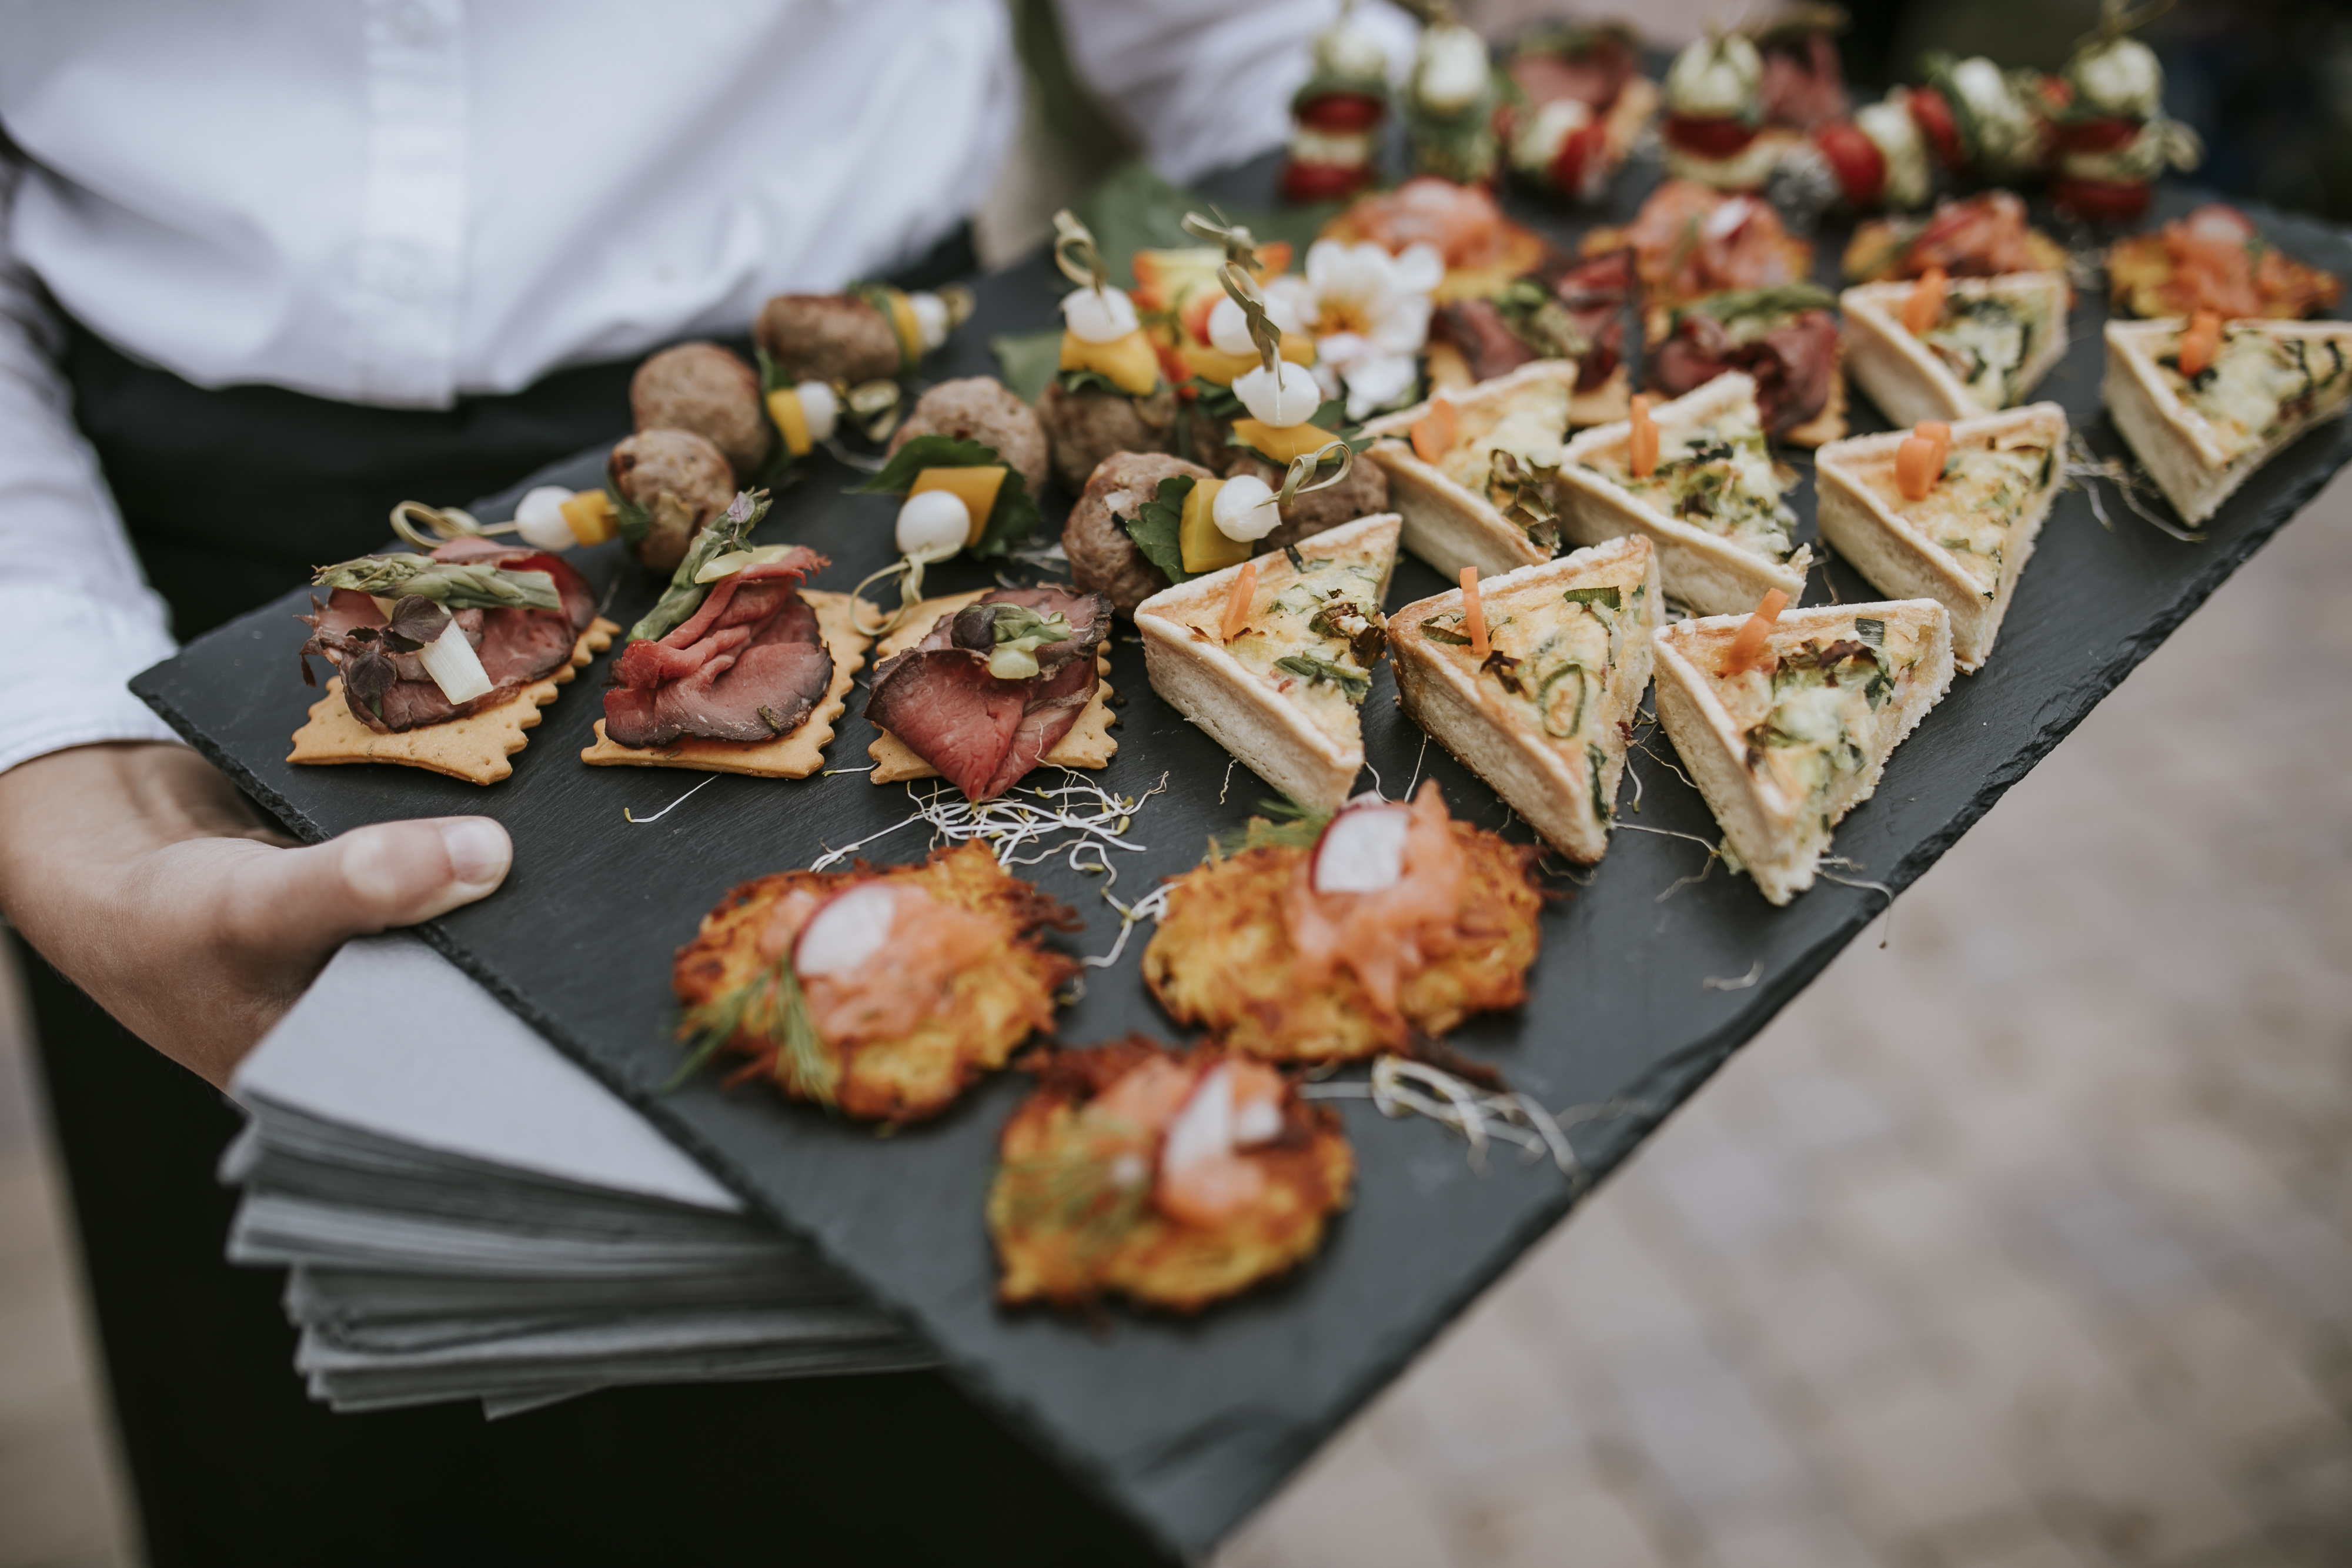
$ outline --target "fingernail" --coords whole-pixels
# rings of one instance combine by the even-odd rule
[[[497,884],[508,870],[511,857],[510,840],[498,823],[484,818],[449,819],[437,824],[456,880],[469,887],[487,888]]]

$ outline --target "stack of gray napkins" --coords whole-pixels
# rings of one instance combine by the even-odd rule
[[[756,1217],[621,1102],[421,943],[396,936],[350,944],[238,1071],[231,1091],[249,1120],[223,1159],[222,1177],[243,1190],[227,1249],[233,1262],[289,1269],[286,1310],[301,1331],[296,1361],[314,1397],[345,1410],[477,1398],[494,1417],[608,1385],[888,1370],[931,1364],[936,1358],[804,1247]],[[379,1004],[386,995],[404,998],[396,1019]]]

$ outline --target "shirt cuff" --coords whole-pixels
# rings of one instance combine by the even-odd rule
[[[177,740],[174,731],[126,688],[130,677],[174,653],[174,645],[146,602],[117,604],[80,597],[52,585],[0,585],[0,662],[10,669],[10,678],[0,691],[0,772],[43,755],[75,746],[117,741]],[[130,585],[139,601],[147,599],[143,587]]]

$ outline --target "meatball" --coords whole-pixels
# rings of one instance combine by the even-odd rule
[[[635,424],[639,431],[665,428],[690,431],[704,437],[728,459],[739,482],[749,479],[767,460],[775,437],[761,403],[758,375],[735,354],[711,342],[687,342],[653,355],[639,367],[631,382],[630,398]]]
[[[852,383],[897,376],[901,367],[901,347],[896,331],[885,315],[863,299],[852,295],[780,295],[768,299],[756,320],[755,334],[761,345],[790,380]]]
[[[1121,523],[1154,497],[1162,479],[1181,476],[1210,479],[1210,472],[1198,465],[1164,454],[1119,452],[1105,457],[1093,471],[1065,525],[1062,539],[1076,587],[1105,595],[1119,613],[1131,615],[1140,601],[1169,586],[1169,580],[1142,554]]]
[[[640,563],[656,573],[673,572],[695,534],[732,502],[736,490],[732,471],[725,456],[706,437],[683,429],[652,429],[627,437],[614,448],[608,466],[619,494],[646,511],[650,520],[650,532],[632,546]]]
[[[887,452],[894,454],[917,435],[938,434],[977,442],[994,449],[1003,462],[1021,474],[1033,496],[1043,493],[1047,471],[1047,440],[1035,413],[994,377],[976,376],[943,382],[933,386],[919,398],[891,440]]]
[[[1298,496],[1280,511],[1282,523],[1260,543],[1261,552],[1280,549],[1330,528],[1388,509],[1388,489],[1384,473],[1378,465],[1358,457],[1348,478],[1337,486]],[[1224,476],[1230,479],[1253,475],[1278,491],[1286,471],[1253,454],[1236,450],[1238,455]]]
[[[1076,392],[1065,392],[1057,381],[1049,384],[1035,408],[1051,446],[1053,472],[1066,490],[1075,493],[1087,485],[1097,465],[1111,455],[1120,453],[1173,453],[1175,446],[1178,405],[1175,389],[1163,385],[1148,397],[1138,398],[1097,388]]]
[[[1221,477],[1240,453],[1228,444],[1234,421],[1228,418],[1215,418],[1204,412],[1198,402],[1181,403],[1176,450],[1207,465]]]

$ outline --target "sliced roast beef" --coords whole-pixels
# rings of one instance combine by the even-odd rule
[[[305,684],[316,685],[307,656],[321,654],[345,676],[348,709],[363,723],[381,733],[397,733],[493,708],[564,665],[595,611],[595,597],[582,575],[557,556],[470,537],[448,542],[431,552],[435,560],[494,565],[511,571],[546,571],[552,580],[563,608],[552,611],[526,608],[463,609],[452,616],[475,650],[493,689],[462,705],[452,705],[425,671],[417,654],[385,641],[386,620],[373,597],[351,589],[334,590],[323,608],[313,599],[314,614],[299,618],[313,630],[301,650]]]
[[[741,742],[764,742],[795,730],[828,693],[835,669],[814,612],[796,589],[801,580],[824,563],[815,553],[799,547],[782,560],[755,564],[715,584],[695,614],[659,640],[631,643],[613,665],[614,686],[604,695],[605,736],[617,744],[637,747],[662,747],[688,737]]]
[[[1070,729],[1097,689],[1097,651],[1111,624],[1112,606],[1102,595],[1048,588],[993,591],[954,617],[943,617],[916,646],[882,662],[875,670],[866,714],[871,722],[899,738],[974,802],[995,798],[1034,768]],[[999,604],[1027,608],[1041,616],[1063,615],[1071,628],[1068,638],[1035,648],[1039,674],[1027,679],[1002,680],[988,670],[995,612]]]
[[[1538,351],[1513,331],[1498,307],[1489,298],[1467,298],[1438,305],[1433,315],[1431,338],[1450,343],[1460,352],[1474,381],[1484,382],[1507,373],[1539,358]]]
[[[1837,357],[1838,332],[1834,319],[1827,310],[1811,308],[1752,336],[1737,337],[1714,318],[1698,311],[1685,312],[1676,331],[1650,358],[1651,377],[1658,389],[1675,397],[1693,390],[1727,371],[1743,371],[1756,380],[1759,408],[1766,432],[1776,436],[1817,416],[1824,407]]]
[[[1579,389],[1591,391],[1608,380],[1622,362],[1627,309],[1634,301],[1637,286],[1634,251],[1626,246],[1554,271],[1546,279],[1591,348],[1580,361]]]

